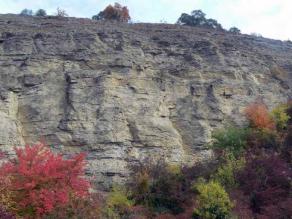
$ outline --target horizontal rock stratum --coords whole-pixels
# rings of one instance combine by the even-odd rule
[[[229,121],[244,122],[242,112],[245,106],[256,99],[263,99],[269,108],[292,97],[292,43],[245,35],[239,35],[205,29],[166,24],[126,24],[94,21],[87,19],[47,17],[43,18],[12,15],[0,15],[0,145],[2,149],[10,152],[13,146],[34,143],[42,139],[57,150],[67,153],[83,151],[88,152],[88,174],[94,176],[97,184],[102,185],[122,181],[129,175],[129,165],[150,157],[166,160],[175,163],[188,163],[201,162],[209,158],[212,154],[203,146],[210,141],[211,132]]]

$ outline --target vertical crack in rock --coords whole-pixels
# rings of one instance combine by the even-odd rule
[[[65,79],[65,93],[64,108],[63,117],[60,122],[58,128],[63,131],[70,132],[70,130],[68,127],[68,122],[69,122],[72,111],[76,111],[72,103],[72,98],[73,100],[72,93],[72,84],[76,83],[77,82],[72,82],[72,80],[69,74],[69,73],[66,72],[64,75]]]

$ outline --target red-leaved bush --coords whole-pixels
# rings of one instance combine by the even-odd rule
[[[75,156],[70,159],[64,159],[60,154],[55,154],[47,147],[43,143],[30,146],[25,146],[25,148],[15,148],[16,158],[10,160],[4,163],[0,168],[0,179],[6,179],[10,183],[0,184],[0,189],[4,191],[8,191],[13,194],[11,197],[14,204],[13,208],[18,215],[36,218],[52,211],[57,206],[65,206],[71,199],[87,197],[90,184],[84,177],[85,154],[82,153]]]
[[[271,130],[275,128],[275,124],[270,115],[268,109],[266,105],[262,103],[255,102],[255,103],[250,104],[245,110],[245,114],[250,123],[251,127],[260,129],[264,129]]]

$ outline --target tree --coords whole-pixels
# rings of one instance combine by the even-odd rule
[[[38,144],[31,146],[25,146],[25,148],[15,148],[16,158],[13,159],[3,164],[0,168],[0,186],[1,194],[4,195],[9,192],[13,194],[11,198],[15,206],[10,210],[15,212],[19,215],[31,218],[37,218],[51,212],[57,207],[64,206],[71,200],[76,198],[81,199],[87,197],[89,186],[90,188],[89,182],[84,178],[85,154],[79,154],[69,159],[64,159],[60,154],[55,154],[48,148],[42,144]],[[2,205],[6,205],[6,203],[1,203]]]
[[[223,30],[223,29],[220,23],[216,22],[218,21],[214,19],[207,19],[204,25],[202,26],[206,26],[208,28],[214,29]]]
[[[240,29],[239,29],[236,27],[231,27],[229,30],[229,32],[236,34],[240,34],[241,33]]]
[[[206,14],[200,10],[194,10],[191,12],[191,16],[195,18],[196,19],[205,19]]]
[[[218,21],[214,19],[206,19],[206,14],[200,10],[193,10],[190,15],[185,13],[182,14],[178,20],[177,23],[181,25],[196,26],[204,27],[214,29],[223,30],[223,29],[220,23],[216,22]]]
[[[65,10],[62,9],[58,7],[57,9],[56,16],[59,17],[68,17],[68,15]]]
[[[45,10],[43,9],[39,9],[35,14],[35,16],[46,16],[47,14]]]
[[[30,9],[23,9],[20,14],[21,15],[28,16],[32,16],[33,15],[33,11]]]
[[[181,24],[182,25],[196,26],[200,26],[204,24],[206,20],[205,15],[207,15],[200,10],[195,10],[191,12],[191,15],[184,13],[181,16],[178,20],[177,23]]]
[[[125,6],[120,5],[119,3],[115,3],[114,6],[110,5],[107,6],[103,11],[99,12],[99,14],[93,16],[92,19],[95,20],[115,20],[121,22],[128,22],[130,19],[129,11],[127,7]]]

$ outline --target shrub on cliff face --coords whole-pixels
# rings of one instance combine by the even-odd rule
[[[134,204],[132,200],[129,199],[128,195],[126,190],[120,187],[114,187],[110,193],[109,193],[105,204],[104,213],[108,218],[120,218],[125,215],[129,213],[130,209],[133,205]]]
[[[257,102],[250,104],[245,110],[245,114],[252,128],[256,128],[262,130],[266,129],[267,130],[272,130],[275,128],[275,124],[272,118],[269,113],[267,106],[265,104],[258,102]]]
[[[217,182],[215,181],[211,181],[207,183],[205,182],[199,182],[199,183],[195,185],[195,191],[196,189],[198,193],[197,200],[197,207],[195,208],[193,216],[198,219],[202,218],[207,219],[222,219],[229,218],[233,205],[234,204],[230,201],[229,196],[222,186]]]
[[[53,211],[56,206],[64,206],[71,200],[75,198],[83,198],[88,195],[89,183],[84,177],[84,162],[85,154],[79,154],[70,159],[64,159],[61,155],[57,155],[51,152],[50,149],[41,144],[31,146],[27,146],[24,148],[15,148],[16,154],[16,158],[4,163],[0,168],[0,178],[1,179],[0,189],[12,193],[11,201],[13,201],[14,205],[10,206],[10,210],[15,211],[18,215],[30,217],[37,217]]]
[[[247,144],[247,137],[249,133],[249,130],[245,128],[242,128],[230,126],[229,127],[225,127],[224,129],[217,130],[213,133],[212,138],[213,138],[213,142],[210,147],[216,150],[222,151],[233,154],[236,157],[240,155],[245,149]]]
[[[290,117],[287,112],[288,110],[288,104],[280,104],[272,110],[271,114],[275,122],[278,129],[281,130],[286,128],[287,126],[287,122],[289,121]]]
[[[214,180],[218,182],[226,188],[230,189],[235,187],[239,184],[238,183],[236,179],[236,175],[239,171],[243,169],[245,165],[245,161],[244,157],[237,159],[231,154],[227,154],[223,159],[224,159],[223,163],[220,165],[215,173],[212,177]]]
[[[103,11],[99,12],[99,14],[93,16],[92,19],[95,20],[115,20],[121,22],[128,22],[130,19],[129,11],[127,7],[125,6],[120,5],[119,3],[115,3],[114,6],[110,5],[107,6]]]
[[[174,214],[182,213],[183,209],[183,206],[186,202],[187,196],[191,194],[187,192],[186,180],[184,176],[181,171],[181,167],[166,164],[166,163],[161,161],[156,163],[152,163],[149,161],[145,161],[142,165],[135,167],[134,171],[135,173],[131,182],[129,186],[132,192],[132,196],[136,203],[139,204],[144,205],[156,212],[170,212]]]

